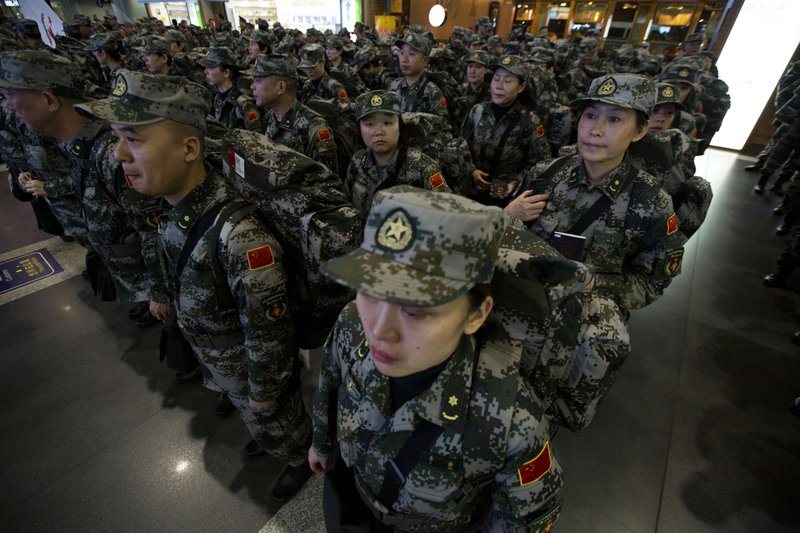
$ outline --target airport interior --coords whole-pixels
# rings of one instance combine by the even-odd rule
[[[590,425],[576,434],[562,427],[552,439],[553,454],[565,472],[564,506],[553,530],[571,533],[800,532],[800,416],[789,408],[800,393],[800,344],[792,341],[800,326],[800,275],[794,274],[783,287],[766,287],[761,279],[777,270],[777,261],[793,235],[775,235],[782,218],[773,213],[784,198],[769,190],[757,195],[753,190],[758,174],[746,170],[773,135],[774,89],[783,71],[799,58],[797,25],[793,42],[767,80],[763,99],[747,102],[752,86],[730,79],[732,106],[712,147],[696,158],[696,174],[711,182],[714,197],[702,228],[686,242],[682,271],[654,304],[633,312],[629,323],[632,351]],[[31,207],[6,193],[0,195],[0,304],[3,343],[0,347],[0,532],[312,533],[325,531],[322,513],[322,477],[312,477],[298,495],[283,504],[270,499],[270,488],[284,465],[267,455],[244,457],[241,451],[252,438],[236,413],[223,419],[213,413],[216,394],[196,383],[181,383],[159,358],[160,327],[141,329],[126,316],[130,303],[100,301],[83,275],[85,249],[39,230]],[[609,47],[642,37],[665,5],[684,5],[692,13],[679,41],[692,32],[703,12],[715,16],[709,39],[720,59],[720,77],[725,79],[725,53],[749,3],[770,7],[770,1],[654,2],[637,3],[638,15],[626,26],[607,22],[621,2],[599,2]],[[540,25],[554,8],[559,31],[566,31],[594,2],[515,2],[472,2],[482,9],[495,9],[498,33]],[[78,12],[149,13],[154,3],[64,1],[52,3],[64,17]],[[203,2],[160,2],[164,9],[260,16],[260,2]],[[393,15],[396,2],[358,2],[360,17],[405,16],[413,22],[434,3],[409,0]],[[35,255],[53,271],[30,282],[9,284],[8,270]],[[305,352],[302,385],[306,407],[311,406],[322,351]],[[762,27],[752,43],[768,56],[774,29]],[[463,4],[450,25],[477,19]],[[14,17],[21,9],[6,1],[1,14]],[[761,60],[761,52],[741,59],[742,69]],[[726,123],[741,124],[746,131],[725,132]],[[10,176],[5,172],[0,177],[4,188]],[[442,2],[455,11],[459,2]]]

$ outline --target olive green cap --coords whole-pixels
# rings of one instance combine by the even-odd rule
[[[590,102],[600,102],[644,112],[647,116],[651,115],[656,99],[656,83],[645,76],[634,74],[612,74],[595,78],[592,82],[586,95],[571,101],[569,105],[584,105]]]
[[[85,77],[79,66],[63,57],[44,50],[23,50],[0,53],[0,88],[27,89],[51,92],[56,95],[68,98],[84,99]]]
[[[377,90],[362,94],[357,97],[355,105],[356,117],[358,120],[372,113],[379,112],[383,112],[397,115],[401,115],[400,96],[397,92],[381,90]]]

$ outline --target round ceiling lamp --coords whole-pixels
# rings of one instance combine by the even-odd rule
[[[430,9],[428,17],[431,26],[436,27],[440,27],[445,22],[446,16],[446,12],[444,7],[440,4],[436,4]]]

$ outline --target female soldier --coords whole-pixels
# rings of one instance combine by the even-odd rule
[[[92,35],[89,40],[90,49],[93,55],[101,67],[108,68],[107,76],[108,84],[112,89],[116,78],[116,71],[121,68],[126,68],[123,52],[122,44],[117,35],[113,33],[109,32],[107,33],[100,33]]]
[[[437,163],[417,148],[409,147],[404,134],[404,125],[400,114],[400,101],[398,93],[378,90],[359,95],[356,102],[356,116],[359,123],[361,137],[366,148],[355,153],[348,168],[345,183],[345,189],[355,207],[366,217],[372,198],[376,191],[398,184],[407,184],[419,187],[446,192],[451,192]]]
[[[550,149],[541,120],[532,110],[532,106],[522,101],[529,74],[528,66],[520,56],[506,55],[490,67],[493,71],[490,89],[491,100],[474,106],[465,119],[461,134],[469,146],[474,167],[471,173],[474,190],[469,195],[482,203],[505,206],[511,198],[510,193],[518,183],[522,171],[545,159],[550,158]]]
[[[495,303],[488,290],[504,231],[503,212],[452,194],[436,194],[405,186],[378,192],[370,212],[361,249],[326,263],[324,272],[357,292],[356,300],[344,309],[326,344],[314,408],[314,439],[308,455],[311,467],[318,473],[325,472],[324,507],[328,531],[504,531],[549,531],[560,510],[561,471],[548,442],[549,420],[543,417],[543,407],[527,381],[519,379],[519,360],[511,357],[507,338],[497,325],[479,332]]]
[[[685,239],[678,230],[678,220],[669,196],[661,190],[655,178],[631,164],[627,156],[629,146],[647,133],[649,116],[656,100],[656,85],[646,77],[630,74],[614,74],[594,79],[587,95],[570,103],[579,109],[577,156],[562,157],[554,163],[538,165],[527,173],[515,193],[516,198],[506,207],[506,214],[530,224],[529,228],[569,257],[593,266],[595,270],[595,291],[616,301],[623,312],[643,307],[657,299],[680,270]]]

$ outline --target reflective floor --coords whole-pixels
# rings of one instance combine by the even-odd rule
[[[698,161],[698,173],[713,181],[715,197],[707,223],[688,244],[682,272],[661,300],[631,317],[633,352],[594,422],[579,435],[560,431],[553,445],[566,473],[565,508],[556,530],[570,532],[799,531],[800,521],[800,418],[789,413],[789,402],[800,393],[800,349],[788,340],[799,328],[800,274],[787,290],[764,288],[759,281],[773,266],[786,240],[774,236],[776,196],[751,194],[755,176],[741,170],[749,162],[733,153],[712,150]],[[65,272],[0,295],[0,455],[0,532],[222,532],[305,531],[309,526],[291,522],[298,512],[307,519],[320,504],[314,493],[300,505],[290,503],[271,521],[279,506],[269,500],[269,488],[281,466],[269,458],[244,459],[239,452],[250,438],[237,416],[221,420],[213,415],[214,395],[196,385],[181,385],[157,357],[158,329],[139,330],[126,316],[128,305],[99,302],[80,273],[79,252],[36,230],[32,210],[4,193],[0,199],[0,262],[39,247],[51,250]],[[305,386],[309,392],[315,383],[308,372]]]

